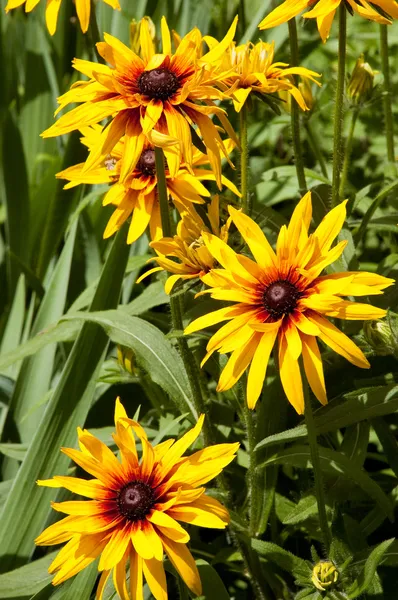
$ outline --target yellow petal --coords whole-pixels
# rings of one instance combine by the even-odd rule
[[[135,552],[131,552],[130,557],[130,592],[132,600],[144,600],[143,593],[143,559]]]
[[[182,578],[187,586],[196,596],[200,596],[202,592],[202,588],[199,574],[194,560],[187,547],[183,544],[179,544],[168,539],[164,539],[163,544],[166,552],[171,562]]]
[[[141,54],[144,61],[145,61],[147,64],[155,53],[155,51],[152,39],[149,28],[149,24],[148,17],[144,17],[141,21],[140,26],[140,36]]]
[[[130,523],[124,527],[120,527],[113,532],[101,556],[98,568],[100,571],[105,570],[109,570],[116,566],[118,562],[122,560],[130,542]]]
[[[273,347],[278,333],[278,328],[274,328],[271,332],[263,334],[255,352],[253,357],[248,376],[247,387],[247,404],[250,409],[254,409],[257,401],[261,394],[263,386],[269,359]]]
[[[304,414],[304,400],[302,382],[298,361],[293,358],[288,350],[287,340],[283,334],[279,339],[279,365],[281,381],[286,395],[289,401],[296,410],[298,414]]]
[[[220,392],[230,389],[239,379],[250,363],[262,336],[262,334],[254,332],[250,339],[250,341],[242,347],[234,351],[231,355],[221,374],[217,387],[217,391]]]
[[[255,259],[259,266],[265,269],[277,266],[277,261],[275,253],[259,226],[249,217],[231,206],[229,206],[228,209],[233,221],[250,249]]]
[[[79,20],[82,32],[85,33],[87,32],[90,20],[90,0],[76,0],[76,10]]]
[[[166,578],[162,562],[157,560],[153,558],[154,559],[143,559],[143,570],[145,578],[152,594],[156,600],[167,600],[167,587]]]
[[[126,564],[128,556],[128,550],[123,557],[115,566],[113,570],[113,581],[115,588],[120,600],[130,600],[127,588],[126,573]]]
[[[310,386],[315,396],[323,405],[327,404],[327,400],[326,389],[323,370],[322,360],[316,339],[314,337],[303,334],[301,334],[303,360],[305,372]]]
[[[51,0],[47,3],[45,17],[47,28],[50,34],[50,35],[54,35],[55,31],[56,31],[58,15],[60,7],[62,0]]]

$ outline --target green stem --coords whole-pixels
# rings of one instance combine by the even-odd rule
[[[312,130],[311,123],[307,120],[305,123],[305,127],[309,144],[312,150],[314,155],[318,162],[321,169],[322,173],[325,178],[329,178],[329,177],[325,160],[322,154],[321,148],[319,146],[317,139]]]
[[[328,554],[332,538],[327,519],[323,479],[317,441],[317,437],[312,409],[308,387],[303,368],[301,368],[305,403],[305,418],[312,465],[314,474],[315,489],[320,527],[322,534],[324,544]]]
[[[362,219],[359,227],[352,232],[355,244],[358,244],[361,240],[366,231],[368,225],[373,215],[384,199],[388,197],[391,193],[398,189],[398,181],[394,181],[380,192],[375,199],[365,214]]]
[[[257,526],[258,503],[257,502],[258,481],[257,470],[257,455],[255,451],[256,442],[255,433],[255,428],[253,411],[249,409],[245,397],[243,410],[247,437],[248,445],[247,449],[249,458],[248,475],[249,515],[249,529],[251,537],[255,537]]]
[[[89,30],[88,28],[87,36],[88,44],[90,53],[92,54],[94,59],[97,59],[100,63],[104,63],[104,59],[100,55],[97,49],[96,44],[100,42],[101,38],[98,26],[96,15],[96,8],[93,0],[91,0]]]
[[[240,160],[241,192],[242,196],[241,201],[243,212],[250,214],[250,202],[248,196],[248,167],[249,155],[247,129],[247,103],[245,102],[239,114],[240,120],[240,139],[241,151]]]
[[[392,108],[392,91],[390,75],[388,39],[388,32],[387,25],[380,25],[380,49],[383,77],[384,75],[384,92],[383,99],[385,123],[387,150],[387,157],[389,162],[395,164],[394,135],[394,124]]]
[[[336,206],[339,200],[340,182],[340,177],[342,161],[342,154],[341,150],[344,101],[345,75],[346,49],[346,39],[347,35],[346,28],[346,6],[341,2],[339,10],[339,38],[338,61],[338,73],[336,91],[334,121],[333,165],[332,188],[331,207]]]
[[[240,553],[255,596],[256,600],[271,600],[272,596],[268,585],[264,580],[261,568],[261,564],[257,555],[253,551],[251,547],[246,542],[242,540],[238,534],[231,530],[231,536],[234,544]]]
[[[303,152],[302,147],[300,131],[300,109],[296,101],[292,98],[291,107],[291,128],[296,170],[300,193],[302,196],[307,190],[307,186],[304,168]],[[290,63],[292,67],[299,66],[299,53],[296,21],[294,17],[293,19],[288,20],[291,58]]]
[[[340,184],[339,196],[342,201],[344,198],[348,172],[354,139],[355,128],[359,113],[359,108],[355,107],[352,113],[350,128],[349,133],[346,144],[344,159],[343,167]]]
[[[207,412],[200,384],[200,375],[194,357],[189,348],[186,338],[182,337],[183,327],[182,311],[181,306],[180,299],[177,297],[170,296],[170,305],[173,329],[180,334],[177,339],[178,346],[189,380],[193,401],[198,414],[206,414],[207,416],[204,423],[203,430],[205,445],[211,445],[215,442],[210,419]],[[168,237],[172,236],[172,231],[165,170],[165,162],[163,150],[155,147],[155,158],[157,181],[157,190],[160,206],[161,219],[163,236]]]

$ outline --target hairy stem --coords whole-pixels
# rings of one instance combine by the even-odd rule
[[[339,200],[340,182],[340,178],[342,162],[342,154],[341,150],[344,101],[345,75],[346,49],[346,6],[341,2],[339,10],[339,38],[338,61],[338,73],[336,91],[334,119],[333,163],[332,190],[331,207],[336,206]]]
[[[317,441],[317,437],[308,387],[303,368],[301,365],[305,404],[305,420],[307,428],[307,433],[310,450],[311,459],[314,475],[315,489],[320,527],[322,534],[324,544],[328,553],[331,542],[331,535],[327,519],[325,498],[322,473]]]
[[[250,214],[251,210],[250,202],[248,194],[248,183],[249,155],[247,131],[247,103],[245,102],[242,107],[239,114],[240,120],[240,143],[241,147],[240,164],[240,176],[241,192],[242,196],[241,201],[243,212]]]
[[[255,428],[253,411],[249,409],[245,397],[243,410],[247,437],[247,449],[249,458],[248,477],[249,512],[249,528],[251,537],[255,537],[255,533],[257,528],[258,502],[257,501],[258,479],[257,472],[257,455],[255,451],[256,442],[255,433]]]
[[[341,177],[339,195],[341,200],[345,199],[344,198],[347,179],[354,138],[355,127],[359,113],[359,109],[357,107],[353,110],[352,114],[349,133],[346,144],[344,159],[343,168]]]
[[[394,163],[394,175],[396,175],[395,155],[394,144],[394,124],[392,108],[392,91],[390,75],[388,39],[388,32],[387,25],[380,25],[380,49],[383,77],[384,75],[384,92],[383,99],[387,152],[387,156],[389,163]]]
[[[304,168],[303,152],[302,147],[300,129],[300,108],[295,100],[292,98],[291,107],[291,128],[296,170],[300,193],[302,196],[307,190],[307,186]],[[289,30],[290,50],[291,56],[290,63],[292,67],[299,66],[299,51],[298,44],[297,27],[295,18],[293,18],[288,21]]]
[[[211,423],[206,408],[200,384],[200,377],[194,356],[189,348],[186,338],[182,337],[183,327],[182,310],[179,297],[170,296],[170,305],[173,329],[181,334],[177,339],[178,347],[188,376],[193,400],[195,408],[198,414],[206,414],[207,416],[204,423],[203,430],[205,444],[210,445],[214,443],[214,438]],[[163,150],[160,148],[155,148],[155,158],[157,181],[157,190],[160,206],[161,219],[163,235],[169,238],[172,234],[165,170],[165,163]]]

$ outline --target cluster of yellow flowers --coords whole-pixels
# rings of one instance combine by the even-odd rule
[[[300,360],[302,356],[303,371],[316,398],[324,405],[327,401],[322,359],[316,337],[358,367],[369,368],[369,362],[355,343],[326,318],[368,320],[383,317],[386,311],[367,304],[348,301],[344,297],[378,295],[394,281],[371,272],[321,273],[339,258],[348,242],[334,244],[346,217],[346,200],[329,212],[315,230],[310,232],[312,213],[311,192],[306,193],[296,207],[288,226],[282,226],[274,250],[256,221],[230,204],[225,219],[220,213],[220,196],[211,196],[204,182],[216,182],[219,189],[228,188],[239,202],[240,192],[222,173],[222,158],[230,162],[230,153],[240,144],[220,102],[230,102],[238,113],[251,95],[289,94],[304,112],[310,108],[294,77],[318,84],[319,74],[308,69],[274,61],[274,44],[262,42],[235,45],[236,18],[222,41],[205,36],[196,28],[183,37],[171,33],[164,17],[161,22],[161,51],[156,49],[150,21],[145,17],[140,24],[138,54],[108,33],[96,48],[106,64],[75,59],[73,67],[85,77],[59,98],[59,112],[71,104],[78,104],[42,134],[47,138],[79,130],[88,152],[87,160],[58,174],[70,187],[82,184],[110,184],[102,204],[116,207],[103,234],[108,239],[131,217],[127,241],[130,245],[149,228],[157,266],[144,273],[142,278],[162,269],[170,273],[165,290],[170,294],[176,284],[193,279],[208,286],[196,295],[210,294],[213,299],[229,304],[194,320],[184,331],[188,334],[225,322],[210,338],[202,365],[216,352],[230,355],[218,382],[217,392],[229,390],[247,370],[247,405],[253,410],[261,393],[272,348],[278,345],[278,370],[287,398],[300,415],[305,411]],[[128,418],[120,402],[116,402],[114,440],[120,451],[120,462],[108,447],[83,429],[78,432],[80,450],[63,449],[64,453],[95,478],[90,480],[59,476],[38,483],[55,488],[63,487],[91,500],[54,503],[53,508],[68,515],[45,530],[36,541],[44,546],[67,542],[50,567],[56,585],[73,576],[99,557],[100,580],[96,598],[101,599],[110,574],[121,599],[142,600],[143,575],[157,600],[167,599],[166,578],[162,562],[164,551],[193,594],[202,594],[197,567],[186,545],[189,535],[178,522],[223,529],[228,523],[228,512],[217,500],[205,494],[204,485],[234,459],[239,444],[220,444],[182,457],[200,433],[204,418],[178,441],[168,440],[152,447],[141,425]],[[323,41],[327,39],[335,13],[342,0],[286,0],[260,23],[260,29],[276,26],[305,11],[304,18],[315,18]],[[155,147],[163,150],[167,194],[180,216],[175,237],[163,237]],[[395,0],[345,1],[348,10],[383,24],[398,16],[398,4]],[[83,33],[89,28],[91,1],[76,0],[76,8]],[[55,32],[60,0],[47,0],[46,19],[50,34]],[[234,226],[251,254],[235,252],[228,243],[229,231]],[[30,12],[40,0],[9,0],[6,11],[23,5]],[[143,458],[139,461],[134,434],[139,440]],[[116,9],[120,9],[118,0],[103,0]],[[126,563],[130,568],[129,591],[126,582]]]

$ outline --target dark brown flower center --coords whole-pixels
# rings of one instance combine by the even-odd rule
[[[156,172],[155,155],[155,151],[151,149],[148,149],[143,151],[137,164],[137,168],[142,174],[150,176],[154,176]]]
[[[164,68],[159,68],[143,72],[138,79],[138,87],[141,94],[157,99],[166,100],[172,96],[178,89],[180,85],[177,76],[171,71]]]
[[[155,500],[153,490],[151,486],[141,481],[134,481],[129,483],[119,491],[117,502],[120,513],[129,520],[135,521],[144,519],[154,504]]]
[[[279,320],[283,316],[292,312],[296,306],[301,294],[294,284],[285,280],[280,280],[271,284],[264,290],[263,297],[263,302],[264,306],[271,316]]]

